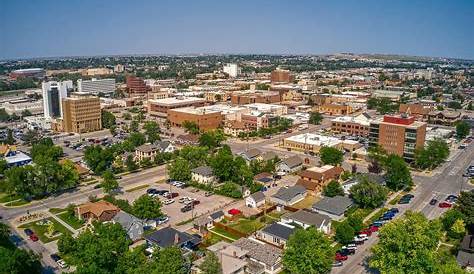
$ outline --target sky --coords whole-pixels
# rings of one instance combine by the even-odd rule
[[[176,0],[172,1],[148,0],[0,0],[0,59],[44,57],[145,54],[327,54],[344,52],[363,53],[396,54],[474,59],[474,0],[345,0],[322,1],[314,0],[239,0],[235,1],[217,0]]]

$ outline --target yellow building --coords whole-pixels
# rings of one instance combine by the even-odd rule
[[[101,122],[101,116],[100,99],[95,96],[75,96],[73,97],[69,97],[62,100],[63,116],[61,120],[61,124],[62,126],[61,130],[65,132],[69,132],[80,133],[96,131],[102,129]]]

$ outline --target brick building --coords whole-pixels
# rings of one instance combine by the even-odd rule
[[[274,83],[292,83],[295,79],[295,77],[289,70],[277,69],[271,72],[271,82]]]
[[[146,84],[141,78],[134,76],[128,76],[127,75],[126,80],[127,91],[130,97],[137,97],[146,98],[148,94],[148,93],[152,89],[148,86]]]
[[[240,105],[258,103],[262,103],[271,104],[280,102],[281,98],[279,92],[270,91],[256,90],[248,90],[244,91],[234,92],[231,97],[231,103],[234,104]]]
[[[354,136],[364,136],[362,137],[368,136],[371,117],[367,113],[363,113],[355,117],[349,116],[343,116],[335,118],[331,121],[331,130],[337,133],[341,133]]]
[[[159,99],[153,100],[148,100],[148,111],[150,115],[162,117],[167,117],[168,111],[172,109],[178,108],[191,107],[200,107],[205,105],[206,101],[205,99],[196,97],[170,97],[168,98]]]
[[[220,111],[214,111],[203,108],[185,107],[187,108],[180,108],[172,109],[168,110],[168,119],[172,126],[181,127],[185,121],[195,122],[201,130],[209,130],[218,128],[223,122],[223,116]]]

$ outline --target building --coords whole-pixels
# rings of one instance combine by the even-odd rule
[[[145,82],[141,78],[134,76],[127,76],[126,79],[126,86],[129,97],[133,97],[146,98],[149,91],[151,91],[151,88],[145,84]]]
[[[293,233],[295,231],[295,227],[291,225],[281,222],[276,222],[266,226],[262,229],[256,232],[256,238],[260,240],[279,247],[284,248],[289,238]]]
[[[307,193],[306,189],[302,186],[298,185],[296,185],[286,188],[280,188],[275,194],[271,196],[271,200],[273,203],[285,206],[290,206],[302,200],[306,197]]]
[[[245,255],[249,252],[245,250],[224,241],[221,241],[217,243],[208,247],[207,246],[207,250],[215,254],[219,261],[221,269],[219,273],[226,274],[245,274],[250,272],[247,272],[248,261]],[[193,262],[193,265],[191,269],[191,274],[200,274],[204,272],[200,268],[203,263],[207,257],[203,257]]]
[[[320,148],[324,146],[330,147],[334,147],[348,151],[353,151],[361,147],[363,145],[357,141],[351,140],[341,140],[337,138],[329,136],[320,135],[311,133],[306,133],[302,134],[296,135],[283,139],[281,146],[290,150],[293,150],[307,152],[312,154],[319,153]]]
[[[73,89],[73,83],[70,79],[66,81],[58,82],[54,81],[44,82],[42,84],[43,106],[44,110],[43,109],[44,117],[48,119],[57,118],[61,118],[63,113],[62,104],[62,100],[68,96],[68,92]]]
[[[5,102],[1,105],[4,110],[10,115],[14,114],[20,116],[21,116],[24,111],[28,111],[33,115],[42,114],[44,110],[44,105],[43,100],[36,100],[28,98],[21,98],[16,100],[12,100]]]
[[[373,147],[378,145],[388,152],[390,154],[395,154],[403,157],[407,161],[413,161],[415,150],[423,147],[425,142],[426,128],[426,123],[418,121],[417,122],[413,116],[402,115],[398,116],[386,116],[381,120],[371,122],[369,132],[369,146]]]
[[[113,70],[108,68],[90,68],[82,71],[82,75],[87,76],[94,76],[109,75],[113,74]]]
[[[121,73],[125,71],[125,66],[121,64],[118,64],[114,66],[114,72],[117,73]]]
[[[97,202],[89,202],[85,204],[76,207],[76,213],[77,217],[81,220],[97,220],[102,222],[107,221],[111,221],[116,214],[121,210],[114,205],[106,201],[101,200]]]
[[[250,238],[241,238],[231,244],[243,249],[247,251],[246,257],[253,271],[252,273],[260,273],[273,274],[280,273],[283,267],[282,262],[283,251],[275,246]]]
[[[40,79],[45,77],[46,75],[46,73],[44,69],[40,68],[31,68],[27,69],[23,69],[15,70],[9,74],[10,79],[25,78],[35,78]]]
[[[189,234],[185,232],[181,232],[171,227],[166,227],[156,231],[145,236],[146,241],[148,246],[152,247],[165,248],[175,246],[180,248],[192,250],[196,248],[200,243],[201,239],[194,235]]]
[[[156,154],[160,152],[160,148],[158,145],[147,143],[149,144],[144,144],[140,146],[138,146],[135,150],[135,154],[134,159],[139,162],[140,162],[145,159],[149,159],[153,161],[156,155]]]
[[[428,123],[431,124],[450,126],[454,126],[455,124],[461,120],[461,112],[453,111],[441,111],[433,110],[435,111],[430,111],[427,116],[428,116]]]
[[[142,239],[144,232],[144,222],[140,219],[128,213],[121,211],[120,211],[112,218],[112,222],[120,224],[124,230],[127,234],[128,238],[133,242],[135,242],[141,239]]]
[[[249,110],[251,114],[255,115],[266,114],[271,114],[277,116],[279,116],[284,115],[288,113],[287,107],[285,106],[273,104],[259,103],[251,103],[253,104],[248,104],[241,106]]]
[[[171,97],[167,98],[161,99],[148,100],[148,113],[151,115],[160,117],[165,118],[168,116],[168,111],[172,109],[190,107],[201,107],[206,104],[206,100],[202,98],[194,97]]]
[[[321,191],[323,187],[333,180],[338,180],[340,176],[344,170],[340,167],[329,165],[325,165],[321,167],[312,167],[305,170],[300,171],[298,175],[300,176],[296,184],[305,187],[309,191],[317,193]]]
[[[213,173],[213,171],[211,167],[207,166],[200,166],[196,168],[195,168],[191,171],[192,181],[197,182],[201,184],[212,184],[216,182],[217,180]]]
[[[323,233],[328,234],[331,232],[331,219],[328,215],[320,214],[306,209],[302,209],[295,212],[290,213],[286,214],[281,217],[281,221],[288,224],[296,224],[300,226],[305,229],[306,229],[312,226]]]
[[[459,265],[463,268],[469,273],[474,272],[474,235],[465,235],[462,241],[461,241],[458,253],[456,259]]]
[[[399,112],[405,114],[409,116],[413,116],[418,120],[424,121],[428,120],[428,114],[435,109],[431,106],[426,106],[422,104],[400,104],[399,108]]]
[[[288,70],[281,69],[277,69],[271,72],[271,82],[274,83],[293,83],[295,80],[295,78],[293,74]]]
[[[205,234],[209,231],[207,230],[214,228],[214,223],[220,222],[224,219],[225,215],[223,211],[222,210],[218,210],[218,211],[212,213],[208,215],[203,215],[193,221],[193,228],[197,230],[200,234]]]
[[[248,207],[253,208],[257,208],[261,206],[265,205],[265,199],[266,199],[264,194],[262,191],[258,191],[254,193],[245,198],[245,205]]]
[[[62,100],[63,115],[61,121],[61,131],[67,132],[82,133],[102,130],[100,100],[97,96],[90,96],[75,96],[66,98]]]
[[[84,93],[88,93],[92,95],[106,94],[109,95],[114,93],[115,91],[115,79],[97,79],[93,78],[92,80],[84,80],[80,79],[77,81],[78,91]]]
[[[295,155],[284,159],[277,164],[277,171],[280,172],[287,174],[299,171],[303,166],[303,161],[299,156]]]
[[[179,108],[173,109],[168,110],[167,118],[171,125],[171,126],[180,127],[182,126],[184,122],[194,122],[198,126],[200,130],[209,130],[216,129],[223,124],[223,117],[220,111],[207,110],[204,108],[187,107],[183,108]]]
[[[238,91],[234,92],[231,96],[231,103],[235,105],[243,105],[257,103],[261,103],[272,104],[280,102],[281,100],[279,92],[270,91],[262,90],[245,90],[243,91]]]
[[[326,215],[335,220],[340,220],[344,217],[344,213],[353,205],[353,201],[349,198],[344,196],[337,196],[333,197],[324,197],[319,201],[312,205],[312,210],[321,214]]]
[[[345,116],[337,117],[331,120],[331,130],[336,133],[340,133],[353,136],[359,136],[364,137],[368,136],[370,123],[372,119],[367,113],[363,113],[355,117],[351,116]]]
[[[18,150],[16,146],[12,145],[6,145],[0,144],[0,159],[2,159],[6,161],[8,167],[21,166],[23,166],[31,163],[32,161],[31,157],[23,152]]]
[[[233,63],[229,63],[223,66],[223,72],[229,75],[230,77],[235,78],[240,74],[241,74],[241,70],[238,65],[238,64]]]
[[[329,104],[325,104],[319,105],[314,107],[315,111],[329,115],[346,115],[350,114],[354,112],[354,109],[348,104],[335,104],[331,103]]]

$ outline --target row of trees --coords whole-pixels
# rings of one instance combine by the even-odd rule
[[[115,205],[125,212],[135,216],[142,219],[155,219],[164,215],[161,210],[161,204],[159,200],[144,194],[138,198],[131,204],[126,200],[122,199],[118,199],[113,196],[108,195],[104,197],[104,201],[105,200]]]

